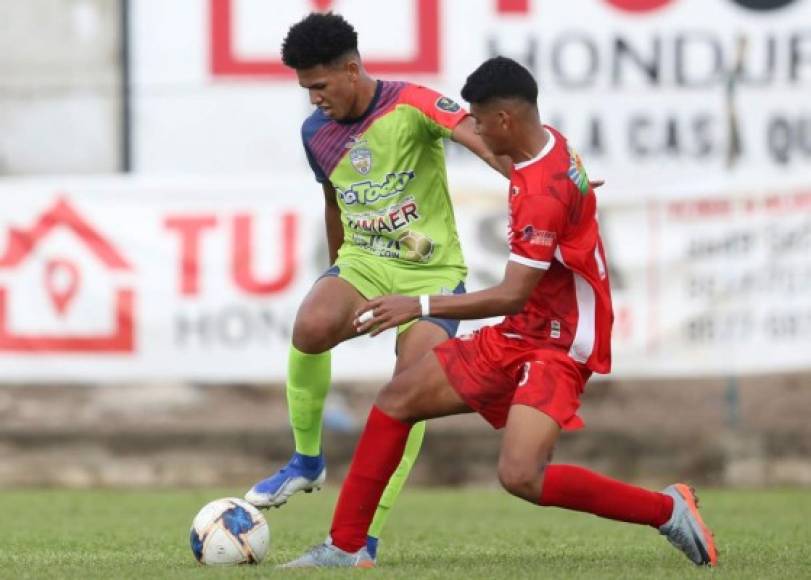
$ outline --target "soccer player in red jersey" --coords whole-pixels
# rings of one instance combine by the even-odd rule
[[[375,334],[421,316],[476,320],[506,314],[501,324],[485,327],[472,335],[448,340],[398,375],[379,393],[359,442],[335,510],[329,540],[289,563],[288,567],[374,566],[365,549],[367,530],[384,487],[399,461],[411,427],[418,420],[476,411],[497,429],[505,428],[498,466],[498,476],[506,491],[535,505],[559,507],[655,528],[697,565],[717,565],[717,554],[712,534],[701,519],[693,489],[682,483],[673,484],[660,493],[633,486],[577,466],[550,464],[550,457],[561,430],[578,429],[584,425],[577,414],[580,396],[592,372],[609,373],[611,363],[610,338],[613,317],[608,271],[596,215],[596,198],[579,158],[561,133],[541,123],[537,107],[537,86],[529,71],[511,59],[496,57],[485,62],[469,76],[461,95],[470,102],[478,133],[495,155],[507,155],[514,161],[508,196],[510,217],[508,239],[511,251],[503,281],[494,287],[464,295],[385,296],[369,301],[358,314],[357,329]]]

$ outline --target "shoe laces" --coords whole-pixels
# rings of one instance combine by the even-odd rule
[[[668,537],[671,541],[677,545],[682,546],[689,544],[688,539],[688,535],[680,528],[675,528],[668,533]]]
[[[328,545],[324,543],[320,543],[318,544],[313,545],[309,548],[308,552],[312,554],[322,552],[329,549]]]
[[[682,515],[678,522],[674,522],[667,534],[668,539],[675,545],[683,549],[688,548],[692,549],[694,548],[691,535],[687,533],[683,524],[684,518]]]

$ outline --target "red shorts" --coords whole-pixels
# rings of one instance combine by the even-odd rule
[[[565,351],[528,342],[523,339],[504,336],[496,327],[485,327],[472,335],[448,340],[436,347],[434,351],[450,383],[465,403],[497,429],[504,427],[511,405],[518,404],[533,407],[548,415],[566,431],[582,428],[584,423],[577,413],[580,403],[579,399],[592,372],[585,366],[571,359]]]

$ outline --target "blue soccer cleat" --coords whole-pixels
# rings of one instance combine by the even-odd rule
[[[718,562],[718,556],[712,532],[704,523],[698,510],[698,500],[693,489],[685,484],[679,483],[668,486],[662,493],[672,497],[674,503],[672,516],[666,523],[659,528],[661,534],[666,536],[669,542],[681,551],[696,565],[717,566]]]
[[[331,568],[342,567],[375,568],[375,561],[369,554],[365,546],[354,553],[347,552],[333,545],[329,536],[325,542],[312,548],[302,556],[279,567],[282,568]]]
[[[315,456],[306,456],[296,452],[288,463],[275,474],[254,485],[244,496],[246,501],[259,508],[278,507],[286,503],[290,496],[301,491],[308,493],[320,489],[326,478],[326,468],[322,454]]]

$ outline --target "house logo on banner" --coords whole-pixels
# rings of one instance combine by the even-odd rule
[[[40,216],[29,229],[9,228],[5,236],[5,250],[0,253],[0,275],[3,281],[0,285],[0,351],[39,353],[121,353],[134,351],[134,290],[119,280],[121,274],[131,271],[131,266],[113,245],[71,206],[66,198],[60,198]],[[105,331],[83,329],[69,323],[70,314],[86,289],[99,287],[96,272],[105,272],[112,280],[113,291],[107,296],[93,295],[89,309],[96,316],[106,317]],[[92,277],[84,270],[92,262],[95,266]],[[45,300],[36,300],[44,295]]]

